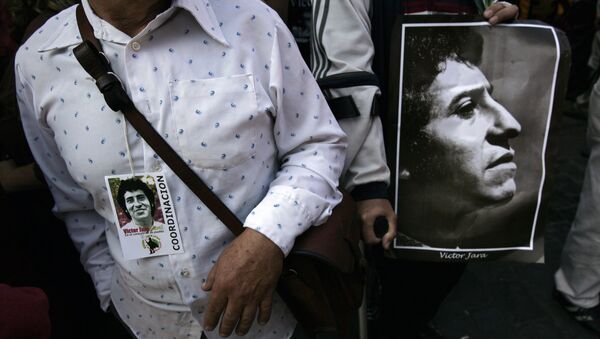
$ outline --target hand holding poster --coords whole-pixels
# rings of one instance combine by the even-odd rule
[[[423,18],[429,23],[417,22],[420,18],[413,17],[401,27],[402,45],[399,57],[399,85],[397,144],[394,185],[399,234],[393,244],[395,256],[432,260],[459,260],[490,259],[521,251],[527,261],[539,261],[543,254],[541,231],[547,164],[548,139],[557,92],[561,97],[565,86],[557,86],[561,53],[557,32],[549,26],[526,24],[503,25],[492,27],[483,22],[431,22],[431,17]]]

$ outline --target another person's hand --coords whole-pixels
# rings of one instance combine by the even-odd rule
[[[388,199],[369,199],[367,200],[357,201],[357,208],[361,223],[363,241],[368,245],[373,245],[381,243],[385,249],[389,249],[391,243],[396,235],[397,225],[397,217]],[[386,218],[388,222],[388,230],[382,238],[378,238],[375,234],[374,229],[375,218],[382,216]]]
[[[268,322],[271,312],[273,294],[282,271],[284,255],[278,246],[262,234],[252,229],[246,228],[223,252],[209,274],[207,280],[201,287],[206,291],[211,291],[208,304],[204,318],[204,329],[211,332],[217,325],[222,316],[219,332],[220,336],[229,336],[234,329],[237,335],[243,335],[248,332],[258,312],[257,322],[262,325]]]
[[[10,193],[34,189],[44,188],[45,184],[36,177],[35,170],[35,164],[31,163],[21,166],[17,166],[15,162],[11,159],[0,161],[0,184],[6,193]]]
[[[5,160],[0,161],[0,180],[4,186],[4,184],[5,184],[12,171],[14,171],[17,167],[17,166],[14,161],[15,160],[9,159]]]
[[[483,15],[488,21],[492,25],[515,19],[517,18],[519,10],[517,6],[512,4],[505,1],[498,1],[489,6],[484,12]]]

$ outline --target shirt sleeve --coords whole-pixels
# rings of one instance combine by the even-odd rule
[[[68,232],[75,246],[80,254],[80,260],[94,283],[101,306],[106,311],[110,302],[110,288],[114,263],[113,259],[109,252],[105,234],[105,221],[93,208],[94,204],[91,195],[75,183],[69,174],[67,167],[54,141],[53,132],[44,124],[45,117],[42,109],[37,110],[31,86],[24,80],[17,58],[16,71],[16,84],[18,105],[20,110],[25,134],[35,159],[37,163],[43,172],[55,202],[53,212],[64,221]]]
[[[372,63],[374,55],[374,46],[371,37],[371,26],[369,14],[370,0],[336,1],[330,3],[312,2],[313,28],[313,40],[311,64],[312,71],[318,80],[334,75],[356,72],[365,72],[372,73]],[[371,185],[370,191],[376,188],[377,192],[367,195],[372,198],[386,196],[386,190],[381,190],[382,184],[388,186],[390,179],[390,172],[386,161],[382,125],[375,104],[380,92],[378,86],[366,85],[326,90],[327,99],[350,97],[358,109],[359,116],[339,120],[339,124],[347,135],[349,145],[342,178],[342,186],[351,193],[356,187],[377,183],[377,185]]]
[[[268,192],[265,197],[251,212],[244,222],[245,226],[258,230],[278,245],[287,256],[293,246],[295,238],[313,225],[323,224],[331,214],[334,207],[341,201],[342,195],[337,189],[339,177],[342,171],[347,146],[346,137],[333,116],[320,90],[309,69],[302,58],[292,35],[279,19],[276,25],[269,69],[269,95],[275,105],[273,132],[279,155],[280,168],[271,184]]]

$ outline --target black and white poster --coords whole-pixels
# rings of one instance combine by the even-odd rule
[[[539,262],[543,260],[543,205],[548,166],[547,156],[549,133],[556,102],[557,88],[561,50],[557,32],[551,27],[534,24],[512,24],[492,27],[485,22],[429,22],[402,24],[399,59],[397,146],[393,183],[395,190],[395,208],[398,215],[398,235],[393,244],[393,256],[428,260],[455,261],[502,259],[510,258],[522,261]]]

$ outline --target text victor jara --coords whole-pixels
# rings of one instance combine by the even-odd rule
[[[442,259],[467,260],[472,259],[483,259],[487,258],[488,254],[486,253],[481,253],[467,252],[463,253],[451,252],[439,252],[441,260]]]

